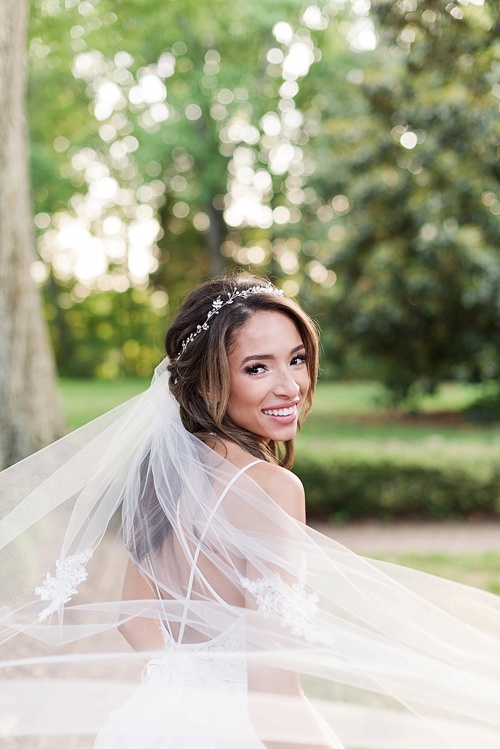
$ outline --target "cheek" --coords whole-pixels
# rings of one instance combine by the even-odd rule
[[[248,377],[243,378],[235,378],[232,384],[232,390],[230,395],[229,406],[232,410],[245,409],[260,403],[265,389],[259,381]]]
[[[310,378],[308,370],[304,368],[300,373],[296,380],[304,395],[307,393],[310,387]]]
[[[237,410],[240,408],[245,406],[249,398],[249,393],[251,390],[246,382],[240,377],[236,376],[236,377],[231,378],[228,405],[228,410]]]

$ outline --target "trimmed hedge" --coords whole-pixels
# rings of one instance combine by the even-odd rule
[[[298,447],[294,470],[305,485],[309,518],[340,521],[357,518],[435,518],[500,517],[500,456],[490,449],[461,447],[437,450],[399,445],[380,448],[369,443],[364,447],[358,444],[350,446],[324,443],[315,450],[310,446]]]

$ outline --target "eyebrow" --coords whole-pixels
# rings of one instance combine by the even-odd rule
[[[262,360],[269,360],[274,358],[274,354],[256,354],[258,355],[253,355],[245,357],[242,361],[240,366],[244,364],[249,361],[257,359]],[[292,355],[300,350],[305,348],[305,346],[302,342],[301,344],[297,346],[291,350],[290,355]]]

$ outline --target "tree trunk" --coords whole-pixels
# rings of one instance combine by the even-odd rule
[[[28,173],[27,136],[24,108],[25,74],[25,43],[27,19],[27,0],[0,0],[0,293],[0,467],[4,467],[24,457],[64,434],[64,425],[58,398],[54,360],[43,315],[40,295],[31,277],[30,268],[36,258]]]
[[[221,275],[225,269],[227,261],[223,256],[221,251],[222,245],[227,236],[227,229],[222,212],[213,206],[212,202],[209,202],[204,206],[210,221],[210,226],[205,236],[205,244],[209,252],[211,273],[212,278]]]

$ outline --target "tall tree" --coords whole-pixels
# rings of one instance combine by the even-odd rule
[[[440,382],[451,377],[496,382],[500,381],[500,267],[499,263],[500,221],[498,150],[499,134],[498,104],[500,76],[498,53],[499,28],[495,3],[461,6],[441,0],[386,0],[371,4],[385,58],[358,77],[358,86],[369,111],[351,127],[350,141],[340,150],[334,141],[332,150],[338,167],[328,182],[333,208],[343,193],[347,213],[339,218],[342,242],[332,254],[331,266],[339,276],[332,311],[339,337],[338,351],[357,344],[362,357],[377,360],[377,372],[399,397],[435,388]]]
[[[27,138],[24,107],[25,69],[25,43],[27,12],[27,0],[0,0],[0,150],[0,458],[0,466],[4,467],[22,458],[60,436],[64,430],[58,399],[54,362],[44,321],[39,293],[31,276],[31,267],[36,258],[34,244],[27,159]]]

